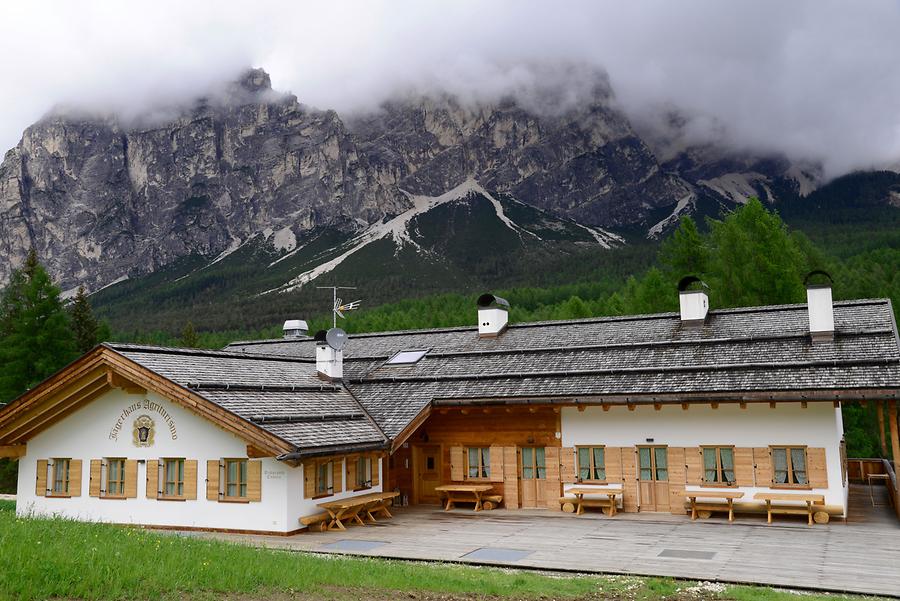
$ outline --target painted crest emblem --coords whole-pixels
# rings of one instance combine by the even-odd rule
[[[148,447],[152,446],[154,441],[155,427],[154,421],[147,415],[141,415],[134,421],[133,434],[133,442],[136,447]]]

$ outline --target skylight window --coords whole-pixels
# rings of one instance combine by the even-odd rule
[[[412,364],[416,363],[429,352],[426,350],[411,350],[409,351],[401,351],[392,356],[386,363],[388,365],[395,365]]]

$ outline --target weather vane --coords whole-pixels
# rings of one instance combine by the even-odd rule
[[[341,289],[350,290],[355,290],[357,287],[325,286],[317,286],[318,289],[331,289],[333,292],[333,327],[336,327],[336,321],[337,317],[345,318],[344,312],[358,309],[362,300],[356,300],[351,302],[345,303],[337,295],[337,290]]]

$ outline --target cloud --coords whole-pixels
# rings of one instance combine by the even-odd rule
[[[370,108],[400,91],[443,89],[470,99],[491,99],[510,91],[529,90],[548,82],[579,97],[585,69],[562,70],[559,65],[606,69],[619,102],[635,123],[650,127],[673,106],[683,116],[691,142],[716,142],[735,150],[782,153],[796,160],[821,161],[828,175],[900,161],[900,3],[884,0],[856,3],[833,0],[723,2],[716,0],[618,2],[505,0],[428,2],[400,0],[310,2],[158,1],[151,3],[85,1],[73,3],[34,0],[7,5],[0,26],[0,54],[4,62],[4,84],[0,90],[0,146],[12,147],[27,125],[58,104],[132,113],[188,100],[251,65],[267,69],[276,88],[295,93],[303,103],[346,112]]]

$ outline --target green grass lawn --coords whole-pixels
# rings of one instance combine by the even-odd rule
[[[838,596],[799,595],[764,588],[728,587],[723,591],[688,591],[698,583],[652,578],[582,576],[564,577],[521,571],[369,559],[334,557],[260,549],[241,545],[109,525],[81,523],[62,519],[16,518],[14,502],[0,502],[0,599],[78,599],[218,599],[223,594],[236,599],[380,599],[407,598],[452,600],[459,599],[729,599],[758,601],[844,599]]]

